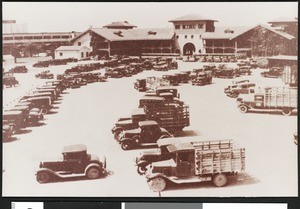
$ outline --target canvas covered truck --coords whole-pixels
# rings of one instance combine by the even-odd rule
[[[230,140],[229,142],[223,142],[217,143],[213,146],[210,145],[211,142],[199,142],[177,143],[171,144],[166,147],[167,151],[172,154],[172,158],[165,160],[154,162],[147,166],[146,176],[149,186],[152,191],[159,192],[164,191],[170,181],[176,184],[201,182],[208,181],[212,181],[213,184],[218,187],[222,187],[226,185],[228,181],[228,176],[230,176],[245,171],[245,148],[235,148]]]
[[[283,115],[291,115],[293,110],[297,110],[297,88],[291,87],[268,87],[261,91],[262,92],[257,92],[252,94],[242,95],[237,99],[238,107],[241,113],[245,113],[251,110],[277,111],[280,110]]]
[[[285,66],[283,70],[282,77],[283,82],[291,87],[297,87],[298,83],[298,70],[296,65],[292,66]]]

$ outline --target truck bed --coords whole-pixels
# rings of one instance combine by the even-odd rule
[[[297,108],[297,88],[285,87],[277,87],[279,88],[274,87],[272,88],[266,88],[265,93],[264,101],[265,105],[265,107],[270,108],[282,108],[286,107],[291,108]]]
[[[245,171],[245,150],[246,149],[243,148],[239,149],[228,149],[212,150],[208,150],[196,149],[195,152],[195,174],[197,175],[201,175],[219,173],[225,173],[240,172]]]

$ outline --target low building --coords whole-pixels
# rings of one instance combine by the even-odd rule
[[[124,30],[124,24],[119,22],[119,27],[116,23],[108,25],[102,28],[91,28],[84,32],[70,41],[73,46],[83,46],[92,47],[92,56],[99,56],[126,55],[134,56],[151,55],[167,55],[174,54],[176,50],[175,34],[172,28],[160,28],[142,29],[134,28],[135,26],[126,23],[127,27]]]
[[[295,37],[292,35],[267,25],[260,24],[253,27],[216,27],[215,32],[212,33],[208,32],[202,35],[204,50],[206,54],[232,54],[251,57],[252,56],[271,56],[281,54],[286,54],[290,55],[296,53],[297,51],[295,44]]]
[[[90,56],[91,49],[85,46],[61,46],[56,49],[55,50],[55,59],[59,59],[74,58],[79,59],[77,60],[84,59]]]

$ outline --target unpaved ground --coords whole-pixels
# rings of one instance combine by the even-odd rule
[[[134,159],[141,150],[123,151],[113,138],[110,130],[118,117],[129,115],[132,110],[138,106],[138,99],[144,94],[133,89],[133,82],[138,78],[143,78],[149,76],[160,76],[164,74],[172,74],[180,70],[191,70],[201,65],[201,63],[186,63],[179,61],[179,69],[166,72],[145,71],[133,77],[117,79],[110,79],[105,83],[97,83],[89,84],[78,89],[68,89],[55,104],[55,108],[46,116],[45,124],[39,127],[28,128],[23,134],[17,135],[9,142],[3,143],[3,196],[71,196],[94,197],[158,197],[157,193],[151,192],[144,177],[137,174]],[[235,100],[227,97],[223,92],[224,88],[235,79],[214,79],[213,84],[205,86],[193,86],[189,84],[183,84],[178,87],[182,100],[190,106],[191,126],[184,129],[186,131],[181,135],[205,135],[220,139],[232,138],[242,147],[246,147],[246,172],[230,179],[229,185],[223,188],[216,188],[210,182],[172,186],[161,194],[163,197],[172,196],[188,197],[195,196],[202,197],[211,196],[215,197],[242,196],[294,196],[298,194],[297,187],[297,147],[293,142],[293,134],[297,129],[297,116],[284,116],[280,114],[273,114],[251,113],[243,114],[238,111]],[[39,184],[35,179],[35,173],[40,161],[53,157],[60,156],[62,146],[79,143],[86,144],[90,153],[107,156],[108,167],[114,174],[102,179],[93,180],[73,179],[46,184]],[[16,75],[21,85],[17,88],[3,89],[3,106],[9,107],[15,103],[17,99],[36,86],[42,84],[46,80],[37,80],[33,75],[43,70],[49,70],[56,74],[77,63],[72,63],[67,66],[56,66],[48,68],[32,68],[32,62],[27,64],[30,73]],[[279,86],[283,85],[280,79],[274,79],[262,78],[260,75],[261,69],[253,70],[253,76],[245,76],[239,79],[248,78],[262,87],[267,86]],[[13,65],[7,66],[3,65],[8,69]]]

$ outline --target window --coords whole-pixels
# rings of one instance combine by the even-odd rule
[[[63,53],[61,52],[58,54],[61,56],[63,56]]]
[[[81,42],[78,42],[78,46],[81,46]]]
[[[81,56],[83,59],[84,55],[84,52],[81,52]]]
[[[51,39],[51,36],[44,36],[44,39]]]
[[[194,37],[194,35],[191,35],[191,39],[195,38]]]
[[[23,40],[23,37],[15,37],[15,40]]]
[[[88,57],[89,56],[89,52],[86,52],[86,57]]]
[[[180,29],[180,25],[175,25],[175,29]]]
[[[42,36],[34,36],[34,39],[42,39]]]
[[[179,36],[177,34],[176,38],[179,39]]]
[[[185,35],[185,40],[187,37],[187,35]]]
[[[24,37],[24,39],[33,39],[33,37],[31,36],[28,36]]]
[[[63,35],[62,38],[69,38],[71,37],[67,35]]]
[[[62,37],[60,36],[53,36],[53,39],[60,39]]]
[[[183,29],[195,29],[195,25],[194,24],[191,24],[187,25],[183,25]]]
[[[2,39],[7,40],[13,40],[13,37],[5,37]]]
[[[202,36],[200,34],[199,36],[200,40]]]
[[[198,28],[201,29],[203,28],[203,24],[198,24]]]

